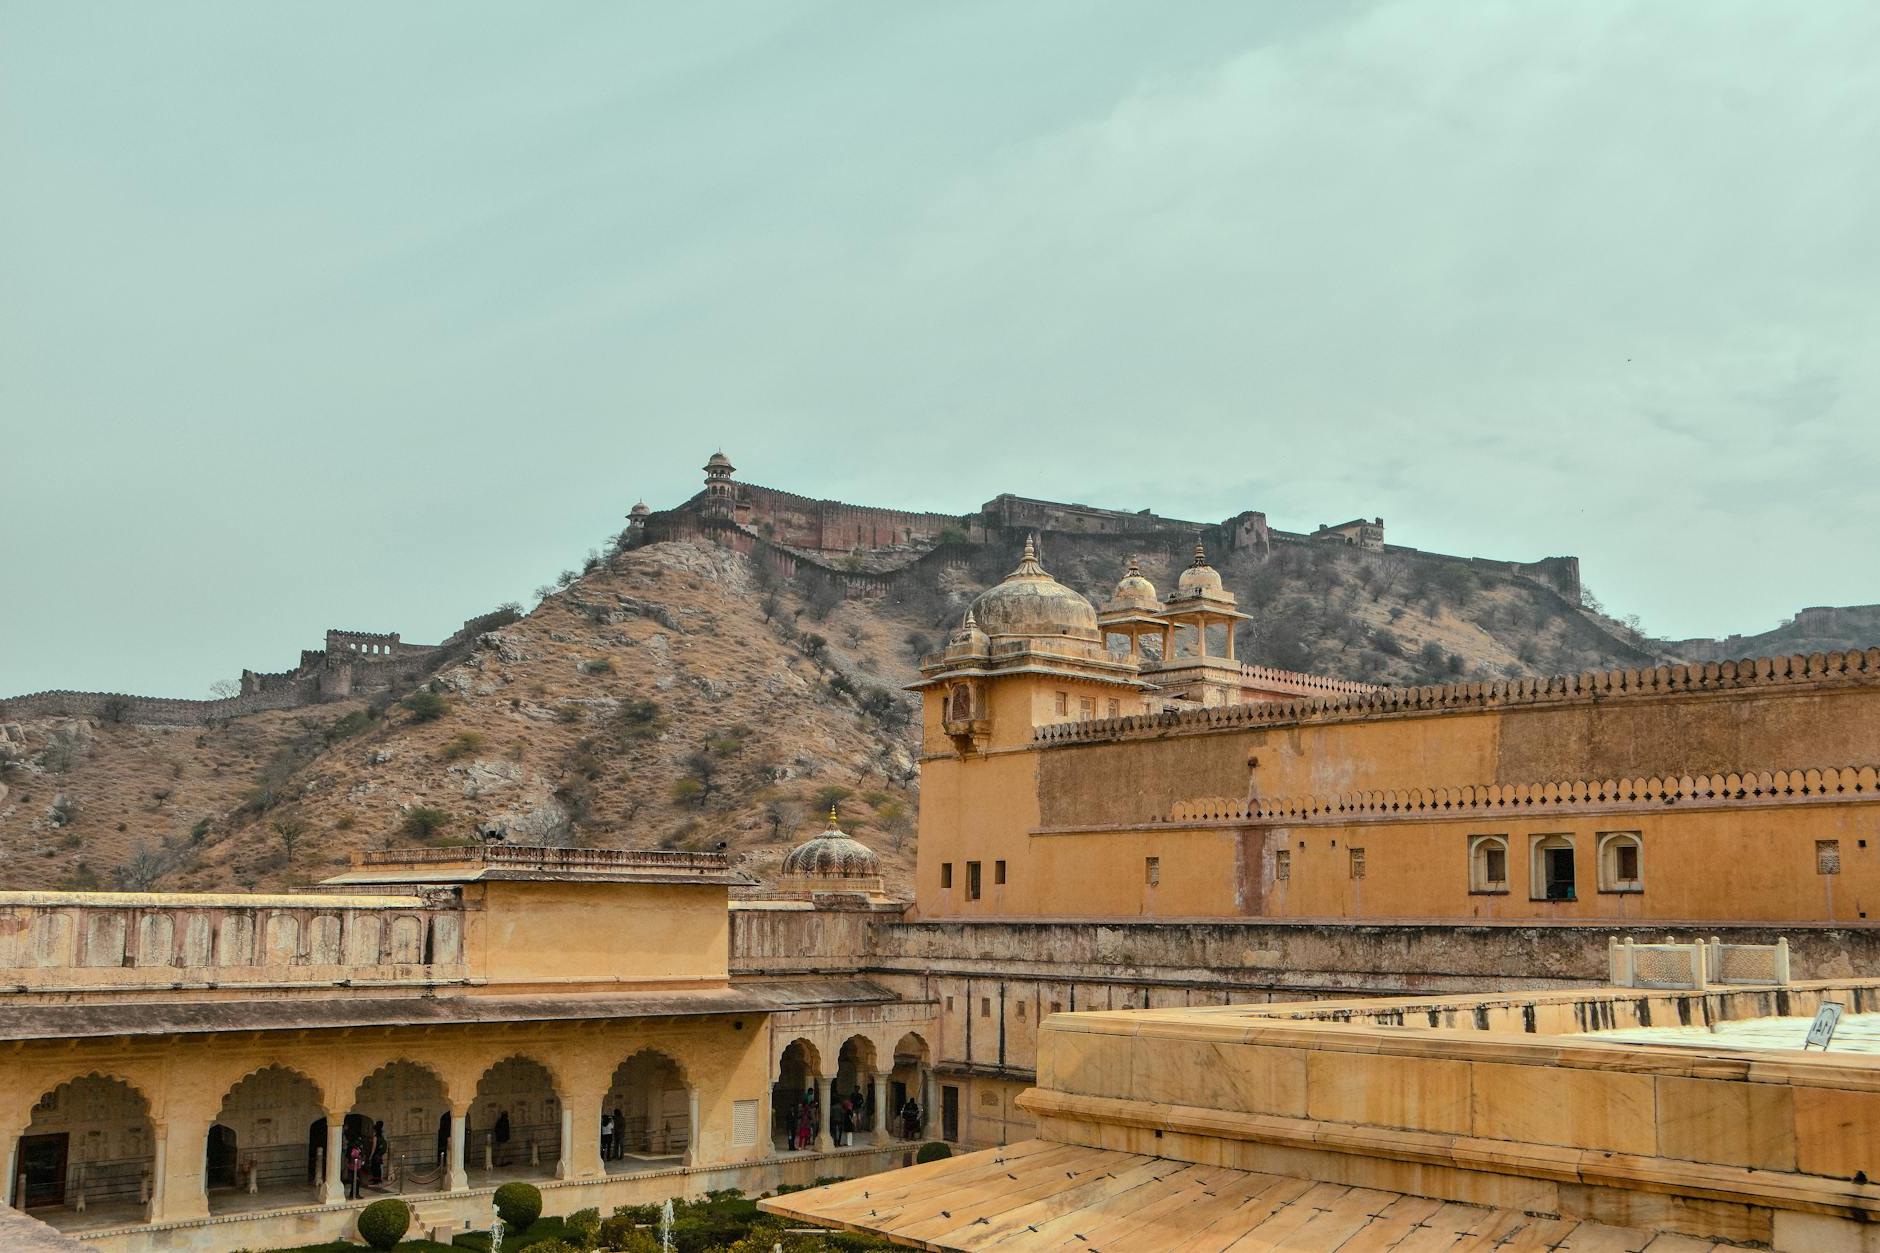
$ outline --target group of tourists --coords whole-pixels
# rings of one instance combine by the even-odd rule
[[[829,1134],[833,1147],[852,1147],[856,1130],[867,1130],[872,1124],[872,1103],[867,1093],[859,1088],[850,1094],[832,1093],[832,1104],[829,1114]],[[808,1087],[794,1108],[780,1111],[789,1148],[794,1151],[814,1146],[820,1123],[820,1101],[815,1087]],[[920,1105],[910,1094],[897,1112],[898,1130],[903,1139],[919,1138],[922,1126]]]
[[[611,1112],[603,1111],[600,1123],[600,1153],[603,1161],[616,1160],[623,1158],[625,1151],[626,1127],[622,1109],[616,1106]]]
[[[350,1127],[343,1130],[341,1148],[341,1178],[348,1199],[361,1198],[365,1186],[383,1186],[385,1163],[389,1148],[383,1121],[375,1121],[369,1129],[357,1131]]]

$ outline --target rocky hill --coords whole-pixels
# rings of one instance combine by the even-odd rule
[[[905,886],[911,873],[916,790],[915,700],[902,690],[972,596],[1004,575],[1017,555],[1003,542],[978,543],[957,560],[925,563],[878,596],[844,600],[825,579],[775,576],[768,566],[713,543],[674,539],[597,557],[518,622],[486,633],[417,688],[170,729],[67,716],[0,724],[0,882],[12,887],[161,887],[276,886],[316,881],[361,848],[476,838],[480,828],[502,827],[511,841],[733,850],[762,875],[836,803],[843,825],[882,853],[890,881]],[[1389,683],[1431,682],[1642,664],[1655,656],[1636,634],[1516,570],[1299,544],[1221,554],[1216,564],[1253,619],[1241,631],[1242,657],[1271,665]],[[1044,558],[1054,574],[1100,603],[1130,555],[1166,590],[1193,549],[1174,540],[1147,552],[1138,537],[1046,536]]]
[[[1817,606],[1801,609],[1794,617],[1769,631],[1752,635],[1733,635],[1717,639],[1700,638],[1665,642],[1665,650],[1682,659],[1695,661],[1736,659],[1749,656],[1811,654],[1867,648],[1880,640],[1880,604],[1838,607]]]

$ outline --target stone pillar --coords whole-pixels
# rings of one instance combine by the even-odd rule
[[[343,1161],[342,1149],[345,1119],[348,1110],[327,1111],[326,1117],[327,1123],[323,1175],[320,1185],[319,1201],[324,1205],[338,1204],[345,1199],[345,1189],[342,1177]]]
[[[921,1102],[922,1114],[921,1136],[925,1138],[937,1138],[927,1135],[927,1128],[939,1126],[937,1107],[938,1089],[935,1079],[935,1073],[930,1065],[922,1069],[921,1082],[923,1097]]]
[[[574,1126],[572,1106],[563,1101],[560,1112],[560,1145],[556,1170],[556,1178],[565,1180],[573,1177]]]
[[[9,1205],[16,1209],[23,1208],[23,1197],[19,1195],[19,1170],[18,1147],[25,1128],[11,1124],[0,1124],[0,1161],[5,1167],[5,1175],[0,1177],[0,1205]]]
[[[885,1143],[889,1137],[885,1134],[890,1124],[888,1105],[891,1074],[887,1072],[880,1072],[874,1076],[874,1111],[870,1129],[876,1133],[876,1144]]]
[[[1197,642],[1197,656],[1203,658],[1209,657],[1209,650],[1207,632],[1207,619],[1205,615],[1198,615],[1196,620]]]
[[[450,1133],[447,1181],[448,1190],[454,1192],[468,1191],[469,1185],[465,1163],[465,1144],[467,1120],[470,1106],[466,1104],[461,1106],[453,1106]]]
[[[572,1127],[572,1137],[563,1149],[565,1178],[598,1178],[605,1174],[605,1166],[600,1155],[599,1141],[602,1107],[607,1095],[605,1090],[571,1091],[564,1099],[564,1127]]]
[[[816,1080],[818,1099],[818,1110],[815,1145],[818,1151],[828,1152],[834,1147],[830,1133],[830,1109],[832,1097],[832,1077],[820,1076]]]
[[[1230,618],[1225,620],[1226,630],[1226,649],[1225,656],[1229,661],[1237,660],[1235,648],[1235,642],[1236,620]]]
[[[207,1217],[209,1213],[205,1189],[207,1137],[210,1123],[207,1119],[170,1118],[154,1124],[154,1154],[150,1208],[150,1222],[179,1221]]]
[[[700,1131],[699,1098],[696,1088],[688,1088],[688,1134],[687,1145],[684,1155],[684,1165],[691,1167],[698,1165],[700,1160]]]

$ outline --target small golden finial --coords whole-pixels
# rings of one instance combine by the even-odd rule
[[[1197,567],[1206,565],[1206,561],[1204,548],[1201,542],[1197,541],[1194,548],[1194,552],[1193,565]]]
[[[829,827],[832,831],[837,828],[837,805],[832,801],[829,812]]]

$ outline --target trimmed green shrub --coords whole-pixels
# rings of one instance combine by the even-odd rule
[[[527,1246],[535,1253],[582,1253],[581,1249],[563,1240],[557,1239],[552,1239]]]
[[[602,1246],[618,1253],[659,1253],[657,1238],[642,1227],[631,1218],[617,1213],[602,1222],[599,1229],[599,1240]]]
[[[948,1145],[943,1142],[934,1141],[924,1143],[914,1156],[917,1163],[923,1163],[950,1158],[952,1154]]]
[[[388,1198],[372,1202],[360,1212],[356,1221],[358,1231],[367,1244],[377,1250],[392,1250],[400,1241],[410,1226],[410,1211],[405,1202]]]
[[[598,1208],[591,1207],[576,1211],[565,1218],[566,1241],[586,1251],[595,1247],[601,1222]]]
[[[494,1204],[497,1212],[509,1229],[520,1232],[532,1225],[540,1215],[543,1207],[543,1199],[540,1190],[530,1184],[519,1182],[509,1182],[498,1187],[494,1194]]]

